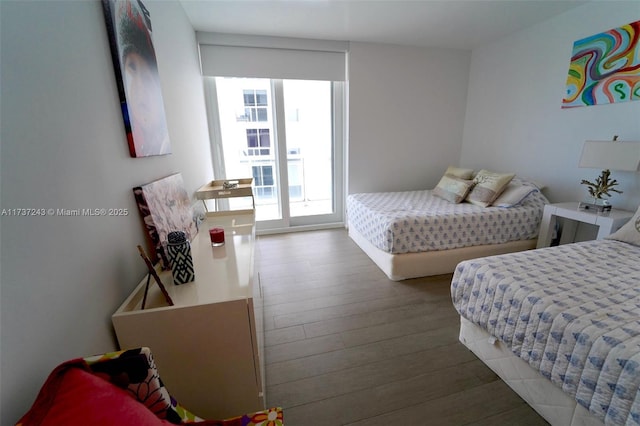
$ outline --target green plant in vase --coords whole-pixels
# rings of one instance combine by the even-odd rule
[[[610,192],[615,192],[621,194],[624,192],[619,190],[612,187],[619,185],[618,184],[617,180],[609,178],[611,173],[609,169],[607,169],[602,171],[600,175],[594,183],[585,179],[581,180],[581,184],[587,185],[589,194],[594,198],[594,204],[597,204],[597,200],[603,199],[603,196],[611,197]]]

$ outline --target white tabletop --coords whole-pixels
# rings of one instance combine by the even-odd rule
[[[174,304],[173,308],[168,306],[158,286],[152,277],[144,310],[175,308],[231,301],[252,297],[253,263],[255,232],[254,214],[227,214],[208,217],[200,226],[198,233],[191,243],[191,248],[195,272],[195,281],[178,285],[173,284],[171,271],[163,271],[159,274]],[[135,312],[140,310],[146,282],[146,276],[120,308],[117,313]],[[218,247],[212,247],[209,235],[209,228],[224,228],[225,245]]]

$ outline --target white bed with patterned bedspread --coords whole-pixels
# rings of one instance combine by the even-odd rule
[[[623,241],[599,240],[465,261],[457,266],[451,285],[452,300],[462,319],[461,340],[481,358],[552,424],[640,424],[640,247]],[[508,351],[538,373],[531,376],[524,372],[512,373],[519,364],[509,364]],[[481,336],[492,336],[506,349],[501,353]],[[549,398],[554,388],[563,390],[558,398]],[[478,326],[481,330],[477,338],[470,337]],[[548,393],[540,384],[551,383]],[[563,406],[572,401],[577,410]]]
[[[528,188],[525,198],[516,205],[505,207],[494,206],[483,207],[466,202],[454,203],[436,196],[433,190],[350,194],[347,199],[347,207],[349,234],[392,280],[396,280],[436,274],[451,273],[458,262],[465,259],[534,248],[544,207],[549,202],[534,184],[516,177],[512,184]]]

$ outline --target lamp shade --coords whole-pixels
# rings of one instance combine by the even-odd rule
[[[584,168],[597,168],[621,171],[637,171],[640,164],[640,142],[626,141],[585,141],[580,160],[579,167]]]

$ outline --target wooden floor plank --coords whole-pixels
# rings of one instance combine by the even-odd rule
[[[311,310],[344,305],[355,303],[361,303],[365,301],[393,297],[397,295],[396,291],[390,286],[385,286],[387,287],[354,290],[344,294],[320,296],[289,302],[282,302],[278,304],[273,304],[265,305],[265,315],[271,315],[275,316],[301,312],[307,312]]]
[[[405,296],[396,296],[381,298],[344,305],[333,306],[315,309],[297,313],[287,313],[273,316],[277,328],[286,327],[314,322],[326,319],[344,317],[350,316],[354,314],[383,310],[413,304],[419,304],[423,303],[423,299],[418,295],[409,295]]]
[[[454,325],[414,334],[397,337],[364,345],[351,347],[335,351],[319,353],[314,355],[292,359],[288,361],[272,363],[270,359],[266,356],[266,365],[267,385],[284,382],[368,364],[394,358],[443,346],[455,345],[451,350],[467,350],[458,344],[457,333],[458,327]]]
[[[266,306],[283,303],[304,301],[311,298],[315,298],[331,296],[344,295],[358,291],[369,291],[373,289],[384,289],[390,287],[389,283],[381,281],[376,282],[372,281],[362,281],[344,280],[344,282],[337,282],[333,285],[309,285],[306,282],[303,288],[299,283],[290,283],[278,286],[282,292],[276,292],[275,285],[270,285],[268,300],[264,302]]]
[[[401,306],[379,311],[365,312],[344,317],[326,319],[310,323],[306,323],[303,325],[306,337],[311,337],[354,330],[423,316],[430,312],[432,312],[434,308],[433,304],[423,302],[416,304],[412,304],[405,306]]]
[[[342,394],[363,390],[395,381],[406,380],[419,375],[436,372],[448,367],[463,366],[467,363],[476,360],[471,352],[452,350],[452,346],[442,346],[432,349],[413,353],[380,361],[288,382],[277,385],[271,385],[267,388],[270,396],[285,405],[291,407],[325,399]]]
[[[292,342],[271,346],[265,348],[265,357],[269,363],[275,363],[293,359],[301,358],[320,353],[332,352],[345,347],[340,334],[331,334],[309,339],[299,340]]]
[[[394,425],[402,425],[421,424],[415,421],[405,421],[420,410],[420,405],[433,400],[461,392],[465,389],[475,389],[485,383],[473,374],[474,370],[486,368],[479,360],[474,360],[459,366],[440,369],[430,374],[416,375],[407,379],[392,381],[357,392],[352,392],[332,397],[311,403],[289,408],[287,414],[288,418],[295,424],[342,425],[363,420],[381,419],[375,424]],[[429,411],[424,410],[424,420],[428,418]],[[394,418],[400,410],[401,414],[398,421]],[[435,420],[440,417],[431,417]]]
[[[542,426],[548,424],[530,407],[523,402],[523,404],[507,411],[478,420],[474,420],[466,424],[465,426],[484,426],[507,425],[530,426]]]
[[[281,344],[288,343],[300,340],[305,339],[306,335],[304,327],[305,326],[299,325],[285,328],[275,329],[265,331],[264,341],[265,341],[264,345],[267,347]]]
[[[425,316],[413,318],[352,330],[341,332],[340,334],[344,343],[345,347],[356,346],[374,342],[381,341],[400,336],[410,335],[421,332],[447,327],[458,318],[454,310],[446,307],[438,306],[432,304],[432,310]]]
[[[514,406],[524,406],[522,400],[515,394],[502,381],[499,380],[477,386],[469,386],[464,390],[446,395],[442,397],[424,401],[424,402],[381,415],[368,418],[357,422],[340,424],[371,426],[386,426],[394,424],[403,425],[426,425],[431,423],[446,426],[463,425],[481,418],[485,420],[489,417],[497,418],[499,414],[509,410]],[[537,425],[546,425],[545,420],[539,419]],[[520,423],[510,423],[516,425]]]

